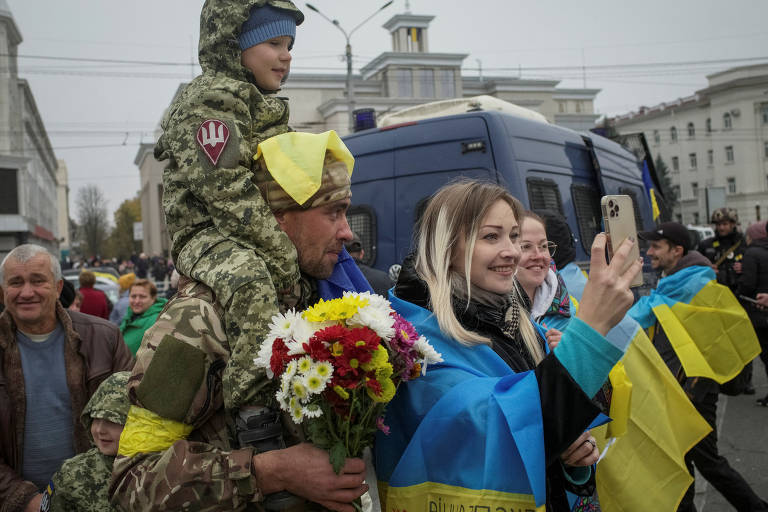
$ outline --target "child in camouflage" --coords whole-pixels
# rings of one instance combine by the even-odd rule
[[[172,240],[172,255],[178,272],[210,286],[225,309],[225,328],[232,355],[222,377],[225,406],[231,412],[255,399],[261,374],[256,374],[252,362],[266,333],[272,316],[278,312],[277,292],[293,289],[299,278],[296,250],[288,238],[280,229],[254,182],[254,156],[258,143],[272,136],[289,131],[287,101],[274,95],[288,75],[296,28],[303,20],[303,15],[290,0],[206,0],[201,15],[199,58],[203,73],[192,81],[170,106],[161,124],[163,132],[155,148],[155,159],[168,161],[163,177],[163,204],[169,234]]]
[[[81,415],[81,421],[90,433],[95,447],[70,459],[66,460],[52,478],[44,493],[40,508],[41,512],[55,511],[76,512],[99,512],[117,510],[109,504],[108,490],[114,460],[117,453],[119,439],[124,426],[130,405],[127,390],[127,385],[130,372],[119,372],[110,376],[102,383],[86,405]]]

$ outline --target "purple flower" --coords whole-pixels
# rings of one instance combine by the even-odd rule
[[[381,416],[377,418],[376,422],[376,426],[378,430],[382,431],[384,435],[389,435],[390,431],[390,427],[384,424],[384,420],[383,416]]]

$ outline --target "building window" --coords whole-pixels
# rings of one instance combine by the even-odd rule
[[[726,162],[729,163],[733,163],[735,159],[734,157],[734,153],[733,146],[726,146],[725,148]]]
[[[698,182],[692,182],[691,185],[692,197],[694,198],[698,198],[699,194]]]
[[[761,209],[760,205],[756,205],[755,207],[755,211],[756,221],[760,221],[761,219]]]
[[[559,101],[558,104],[558,112],[561,113],[566,113],[566,102],[564,101]]]
[[[397,75],[397,80],[398,96],[405,98],[413,98],[413,81],[412,70],[408,69],[402,69],[396,71]]]
[[[734,177],[730,177],[728,178],[727,179],[727,185],[728,193],[731,194],[735,194],[736,192],[736,181]]]
[[[19,214],[18,194],[17,173],[17,169],[0,169],[0,214]]]
[[[434,71],[431,69],[422,69],[418,70],[419,84],[419,96],[423,98],[435,98],[435,88]]]
[[[441,92],[443,98],[454,98],[456,94],[455,85],[455,75],[453,70],[445,70],[439,70]]]
[[[676,214],[676,220],[678,223],[682,223],[683,217],[682,219],[682,214]]]
[[[680,198],[680,186],[678,185],[673,185],[672,189],[673,195],[674,196],[673,199],[677,199]]]
[[[711,149],[707,151],[707,162],[709,166],[713,165],[714,161],[714,153]]]
[[[762,123],[764,124],[768,124],[768,104],[763,104],[761,107],[761,111]]]
[[[711,118],[707,118],[705,124],[705,130],[707,134],[710,134],[712,131],[712,127]]]
[[[697,169],[697,157],[696,153],[691,153],[690,152],[689,157],[690,168],[693,170]]]
[[[723,128],[726,130],[730,130],[732,127],[732,118],[730,113],[726,112],[723,116]]]
[[[699,214],[698,212],[694,212],[693,215],[693,223],[694,225],[698,225],[699,223],[700,217],[699,219]]]
[[[672,166],[672,170],[676,172],[677,171],[679,171],[679,161],[678,157],[674,156],[671,159]]]
[[[764,157],[767,158],[768,158],[768,142],[764,142]]]
[[[670,138],[672,143],[676,143],[677,141],[677,133],[676,126],[675,128],[674,126],[670,128]]]
[[[660,134],[658,130],[654,130],[653,133],[653,139],[655,144],[658,145],[659,145],[661,140],[660,138]]]
[[[690,121],[687,125],[687,130],[689,139],[690,138],[695,138],[695,128],[693,123],[691,122]]]
[[[581,113],[582,111],[582,102],[580,101],[576,101],[575,104],[575,110],[577,113]]]

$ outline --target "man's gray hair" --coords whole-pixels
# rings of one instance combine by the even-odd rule
[[[15,248],[7,254],[0,265],[0,283],[5,284],[5,264],[10,259],[17,261],[21,263],[25,263],[40,254],[48,256],[50,260],[50,266],[55,283],[62,279],[62,273],[60,263],[56,257],[43,247],[35,244],[23,244]]]

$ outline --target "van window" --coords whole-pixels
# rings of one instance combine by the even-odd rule
[[[347,212],[347,220],[352,231],[358,235],[361,241],[364,252],[362,262],[367,265],[373,265],[376,259],[376,249],[375,242],[377,238],[376,219],[374,210],[370,207],[366,205],[352,205]]]
[[[642,220],[639,209],[638,197],[636,191],[633,189],[625,187],[619,187],[619,194],[631,196],[634,212],[635,220],[636,224],[636,228],[638,232],[643,231],[643,227]]]
[[[559,190],[557,185],[554,181],[550,179],[529,177],[526,181],[527,185],[529,202],[531,210],[543,210],[543,209],[556,211],[563,215],[565,215]]]
[[[594,188],[588,185],[574,184],[571,187],[571,194],[580,234],[580,240],[585,253],[590,254],[592,243],[596,234],[600,232],[602,217],[600,205],[600,193]]]

